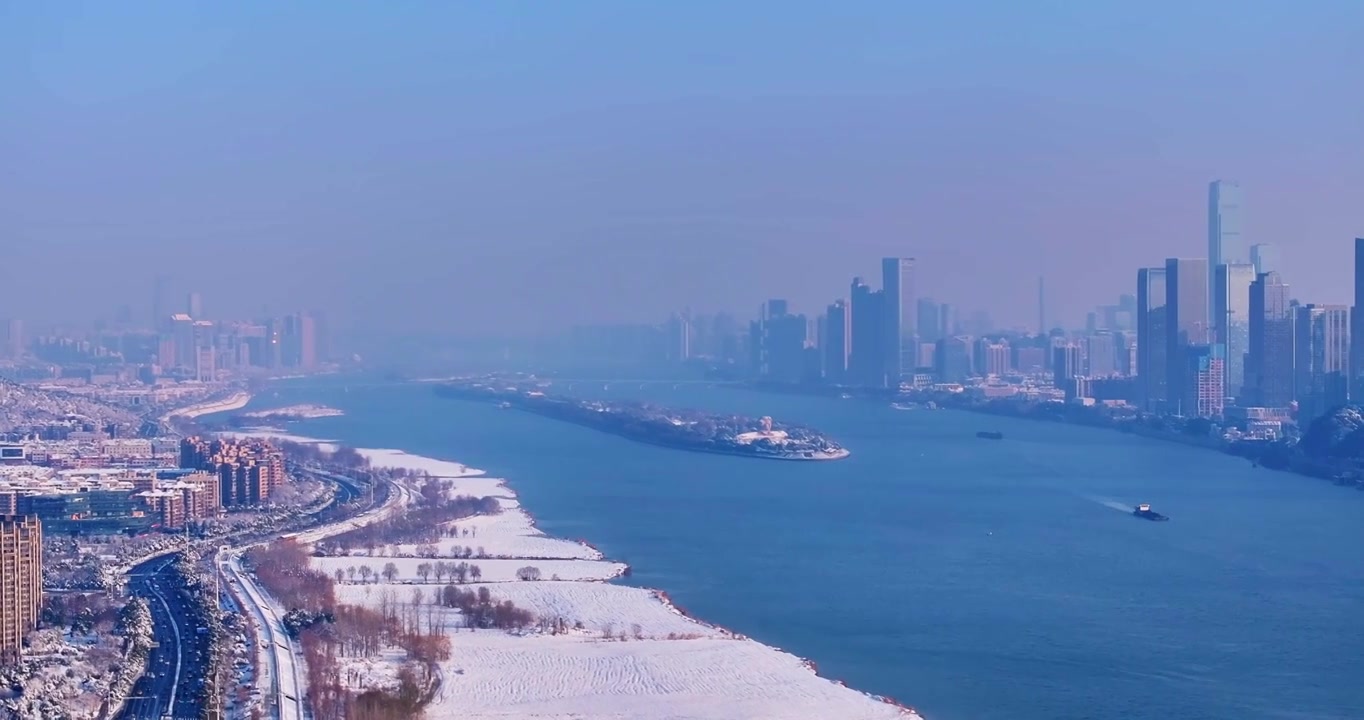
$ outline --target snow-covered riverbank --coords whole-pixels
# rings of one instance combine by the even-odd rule
[[[480,567],[479,581],[465,584],[488,588],[496,600],[509,600],[547,620],[561,620],[568,632],[513,634],[495,630],[468,631],[452,619],[453,657],[441,665],[441,687],[426,716],[432,718],[656,718],[663,719],[780,718],[901,719],[919,717],[911,711],[818,676],[806,660],[684,615],[660,591],[605,583],[627,570],[587,544],[549,537],[539,530],[505,482],[463,465],[390,450],[360,450],[376,465],[423,471],[453,481],[455,494],[496,497],[503,509],[499,515],[474,517],[452,523],[458,534],[437,544],[437,555],[449,559],[467,547],[477,554],[459,561]],[[356,555],[314,558],[315,566],[345,578],[338,586],[338,600],[376,607],[428,598],[451,580],[437,580],[421,572],[420,565],[439,561],[418,559],[416,545],[385,549],[387,557]],[[358,677],[380,683],[395,670],[370,661],[362,668],[350,668]],[[364,582],[348,570],[368,565],[372,581],[389,562],[397,572],[390,581]],[[536,568],[540,581],[517,580],[524,568]]]
[[[227,397],[213,400],[206,401],[171,411],[162,417],[163,423],[173,417],[179,417],[193,419],[204,415],[240,409],[246,406],[252,400],[252,395],[244,391],[238,391]]]

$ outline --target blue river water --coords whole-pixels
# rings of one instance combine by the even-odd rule
[[[863,401],[763,394],[699,384],[575,383],[572,393],[645,399],[675,406],[768,415],[819,427],[853,451],[849,459],[833,462],[780,462],[691,453],[646,445],[518,411],[435,397],[427,385],[332,380],[285,383],[255,401],[253,408],[316,401],[342,408],[346,416],[295,423],[291,431],[363,447],[386,447],[466,462],[508,479],[547,533],[586,540],[635,568],[631,582],[664,589],[691,613],[815,661],[822,674],[918,708],[930,720],[1097,718],[1300,718],[1358,720],[1364,712],[1364,494],[1316,480],[1264,470],[1219,453],[1104,430],[940,411],[902,411]],[[1127,508],[1146,501],[1173,520],[1157,524],[1133,518]],[[976,439],[982,428],[1006,433],[1003,442]]]

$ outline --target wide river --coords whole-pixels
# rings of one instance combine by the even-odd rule
[[[853,451],[847,460],[823,463],[779,462],[690,453],[645,445],[526,413],[435,397],[427,385],[315,381],[282,384],[252,407],[314,402],[340,407],[347,415],[298,423],[294,433],[459,460],[508,478],[546,532],[589,541],[635,568],[633,583],[663,588],[691,613],[815,661],[823,674],[915,706],[930,720],[1101,718],[1300,718],[1357,720],[1364,715],[1364,493],[1261,468],[1215,452],[1103,430],[949,412],[901,411],[863,401],[762,394],[703,385],[575,382],[572,393],[648,399],[664,404],[769,416],[819,427]],[[1133,518],[1127,508],[1146,501],[1173,520],[1157,524]],[[1002,430],[1002,442],[976,439],[980,429]]]

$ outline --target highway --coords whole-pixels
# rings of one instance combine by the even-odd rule
[[[156,645],[152,648],[145,673],[137,680],[116,720],[186,720],[199,718],[198,688],[202,687],[208,649],[208,638],[197,633],[197,626],[190,625],[194,609],[180,589],[171,567],[178,555],[155,556],[133,567],[128,573],[130,593],[146,599],[152,618]],[[240,555],[248,548],[269,543],[281,536],[276,532],[263,537],[239,538],[234,548],[225,550],[216,570],[241,601],[268,647],[260,649],[269,664],[258,669],[258,688],[264,696],[268,717],[283,720],[304,720],[304,679],[300,676],[301,650],[285,633],[280,617],[252,576],[240,566]],[[400,484],[393,484],[385,503],[342,521],[291,534],[301,542],[313,542],[392,515],[411,502],[411,491]],[[360,497],[360,490],[349,478],[310,468],[308,472],[337,484],[337,494],[323,511]]]
[[[181,624],[192,617],[192,609],[181,593],[171,567],[177,556],[172,555],[152,559],[135,566],[129,574],[129,591],[146,600],[152,617],[156,646],[151,649],[146,672],[136,682],[122,710],[116,717],[122,720],[160,720],[167,716],[174,718],[198,718],[199,710],[195,690],[204,675],[206,643],[200,641],[195,629]]]

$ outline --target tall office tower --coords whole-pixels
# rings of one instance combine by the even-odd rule
[[[809,324],[805,315],[785,315],[768,318],[763,324],[763,341],[766,359],[765,376],[772,380],[787,383],[796,383],[802,381],[807,374],[805,350],[807,344]]]
[[[6,334],[3,349],[5,356],[12,358],[18,358],[24,355],[26,351],[23,324],[22,320],[16,319],[9,319],[6,325]]]
[[[5,665],[11,664],[21,656],[24,636],[36,626],[42,606],[42,525],[36,516],[24,517],[5,515],[0,517],[0,657]]]
[[[1064,388],[1068,386],[1070,380],[1082,374],[1082,367],[1081,348],[1077,345],[1067,343],[1053,347],[1053,386],[1060,388]]]
[[[186,302],[186,311],[190,317],[196,320],[203,320],[202,301],[201,294],[197,292],[192,292],[187,295]]]
[[[1295,336],[1295,393],[1299,406],[1299,424],[1304,427],[1314,419],[1347,402],[1350,340],[1350,310],[1344,305],[1309,305],[1297,307],[1294,326]]]
[[[849,360],[849,379],[851,383],[864,386],[879,387],[883,385],[885,374],[883,364],[885,355],[883,351],[883,293],[874,291],[859,278],[854,278],[850,291],[851,340]]]
[[[216,381],[217,362],[216,358],[217,342],[216,328],[212,322],[204,321],[196,321],[192,324],[194,339],[194,356],[192,360],[187,366],[194,371],[196,379],[206,382]]]
[[[851,335],[851,317],[848,303],[840,299],[829,305],[826,310],[824,326],[824,330],[820,338],[823,357],[824,374],[827,381],[838,384],[844,383],[847,377]]]
[[[939,328],[943,337],[948,337],[960,334],[960,330],[956,310],[952,304],[946,302],[939,304]]]
[[[311,314],[300,312],[284,317],[282,324],[282,331],[279,338],[281,363],[286,367],[294,367],[304,369],[311,369],[317,366],[315,326]]]
[[[1150,412],[1163,408],[1168,394],[1168,348],[1167,341],[1168,309],[1166,305],[1167,291],[1166,268],[1143,268],[1138,271],[1138,283],[1136,299],[1137,348],[1137,365],[1136,369],[1139,405],[1144,410]]]
[[[888,387],[898,387],[901,381],[910,379],[917,364],[917,298],[915,294],[914,258],[882,258],[882,275],[885,306],[884,310],[885,366]]]
[[[1249,248],[1243,233],[1243,195],[1239,183],[1221,180],[1209,183],[1208,202],[1208,248],[1205,293],[1215,287],[1215,270],[1219,264],[1250,263]]]
[[[917,303],[917,328],[920,341],[924,343],[932,343],[942,338],[946,330],[940,326],[940,306],[930,298],[918,298]]]
[[[1084,375],[1093,378],[1108,377],[1118,372],[1118,338],[1113,332],[1090,334],[1083,339],[1084,358]]]
[[[666,346],[667,359],[671,362],[679,363],[687,361],[692,355],[691,349],[692,325],[690,318],[684,314],[675,312],[670,317],[665,326],[667,347]]]
[[[1245,367],[1246,387],[1244,405],[1281,408],[1289,406],[1294,397],[1294,320],[1288,285],[1283,283],[1278,272],[1259,274],[1250,289],[1249,312],[1249,341]]]
[[[1349,381],[1351,394],[1357,398],[1364,399],[1364,238],[1356,238],[1354,252],[1354,299],[1351,326],[1352,344],[1350,350],[1350,362]]]
[[[1044,276],[1039,276],[1037,290],[1038,331],[1038,335],[1047,335],[1045,307],[1045,293]]]
[[[1168,410],[1185,416],[1195,409],[1181,407],[1193,392],[1193,379],[1189,374],[1190,361],[1187,350],[1192,347],[1211,344],[1207,259],[1179,259],[1171,258],[1166,260],[1166,305],[1168,321],[1166,325],[1167,375],[1167,396]]]
[[[1247,263],[1220,264],[1215,270],[1215,278],[1212,321],[1214,326],[1215,342],[1224,346],[1224,397],[1238,397],[1245,384],[1244,362],[1249,343],[1250,287],[1255,278],[1254,266]]]
[[[1256,275],[1280,271],[1280,260],[1278,248],[1274,245],[1266,243],[1251,245],[1250,250],[1250,261],[1254,266]]]
[[[961,383],[973,374],[972,363],[971,338],[963,336],[949,336],[938,341],[935,346],[935,373],[941,383]]]
[[[194,370],[197,357],[197,343],[195,326],[193,321],[187,314],[178,313],[169,317],[168,337],[169,341],[169,354],[164,351],[168,343],[162,342],[164,357],[160,358],[161,364],[166,367],[175,367]]]

